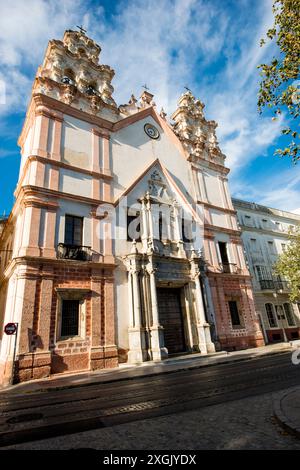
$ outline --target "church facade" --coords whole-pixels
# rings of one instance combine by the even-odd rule
[[[263,345],[263,338],[254,306],[250,275],[245,262],[240,232],[227,183],[228,168],[216,137],[216,123],[204,117],[204,104],[188,91],[181,96],[169,123],[163,110],[158,114],[151,92],[145,90],[138,101],[132,94],[128,104],[116,106],[111,81],[115,73],[110,67],[99,63],[100,47],[83,32],[68,30],[62,40],[50,40],[42,66],[38,70],[19,143],[21,150],[20,174],[15,194],[15,204],[9,217],[1,226],[0,241],[1,251],[0,324],[1,328],[0,383],[7,383],[11,377],[15,337],[3,334],[3,326],[11,321],[18,324],[14,381],[23,381],[59,373],[116,367],[121,361],[136,364],[146,361],[160,361],[172,354],[200,352],[206,354],[222,349],[232,350]]]

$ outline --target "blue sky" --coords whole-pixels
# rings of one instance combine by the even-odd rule
[[[115,89],[114,97],[118,104],[126,103],[133,92],[138,97],[145,81],[153,95],[159,111],[162,105],[169,115],[175,110],[177,101],[186,84],[205,104],[206,118],[216,120],[219,124],[217,134],[223,151],[227,156],[226,164],[231,168],[230,179],[231,192],[234,196],[291,211],[300,210],[300,163],[295,166],[290,161],[273,156],[274,150],[283,141],[279,131],[284,125],[284,117],[275,122],[266,114],[258,116],[256,104],[259,76],[256,66],[263,61],[268,61],[275,52],[272,44],[260,49],[259,41],[273,21],[271,0],[51,0],[15,0],[9,4],[6,0],[0,0],[0,79],[6,83],[6,104],[0,104],[0,214],[10,211],[14,201],[13,194],[18,178],[20,156],[17,141],[23,123],[32,83],[38,66],[42,62],[48,39],[61,39],[65,29],[73,29],[80,23],[88,29],[88,34],[102,46],[100,61],[113,67],[116,73],[113,83]]]

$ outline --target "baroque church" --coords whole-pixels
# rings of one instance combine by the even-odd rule
[[[139,364],[148,361],[160,361],[175,354],[213,354],[217,351],[242,349],[263,345],[264,341],[255,309],[250,275],[245,260],[240,231],[228,187],[228,169],[216,136],[216,122],[205,119],[204,104],[188,91],[180,96],[177,108],[168,121],[164,111],[158,112],[151,93],[145,89],[138,101],[132,94],[128,103],[118,106],[114,100],[112,82],[115,71],[99,62],[101,48],[82,31],[67,30],[62,40],[50,40],[43,63],[37,71],[23,128],[18,142],[21,150],[20,174],[15,193],[15,203],[9,217],[0,226],[1,269],[0,302],[0,384],[9,383],[12,374],[15,336],[3,333],[4,324],[18,323],[14,370],[14,382],[46,377],[52,374],[117,367],[119,363]]]

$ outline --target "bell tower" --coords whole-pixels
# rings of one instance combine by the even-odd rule
[[[67,30],[62,40],[50,40],[43,63],[38,69],[33,86],[31,99],[20,138],[21,160],[19,181],[15,192],[16,200],[7,228],[12,233],[12,249],[10,270],[5,271],[5,291],[2,297],[3,323],[19,323],[15,382],[44,377],[56,373],[112,367],[118,366],[115,330],[113,282],[114,284],[114,262],[110,221],[102,223],[103,215],[99,214],[98,206],[105,206],[107,211],[113,207],[110,134],[114,123],[118,118],[119,111],[113,98],[112,79],[115,73],[110,67],[99,63],[101,48],[81,30]],[[0,377],[7,383],[12,370],[13,342],[3,335],[0,354]]]
[[[91,39],[87,37],[82,27],[80,31],[76,31],[70,30],[66,31],[62,41],[56,40],[51,40],[48,45],[44,61],[38,70],[33,89],[33,94],[43,94],[55,99],[63,102],[73,107],[94,115],[100,115],[104,109],[114,114],[118,112],[116,104],[112,96],[114,90],[111,82],[114,76],[114,70],[107,66],[99,63],[101,47]]]

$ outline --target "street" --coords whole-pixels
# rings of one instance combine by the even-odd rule
[[[99,384],[91,384],[71,389],[58,389],[40,393],[13,394],[8,391],[0,394],[1,417],[0,422],[0,441],[2,447],[12,445],[16,448],[30,449],[62,448],[66,449],[88,447],[103,449],[174,448],[249,448],[300,448],[300,441],[282,431],[272,417],[271,393],[300,384],[300,366],[292,365],[290,352],[260,358],[190,370],[186,370],[151,376]]]

